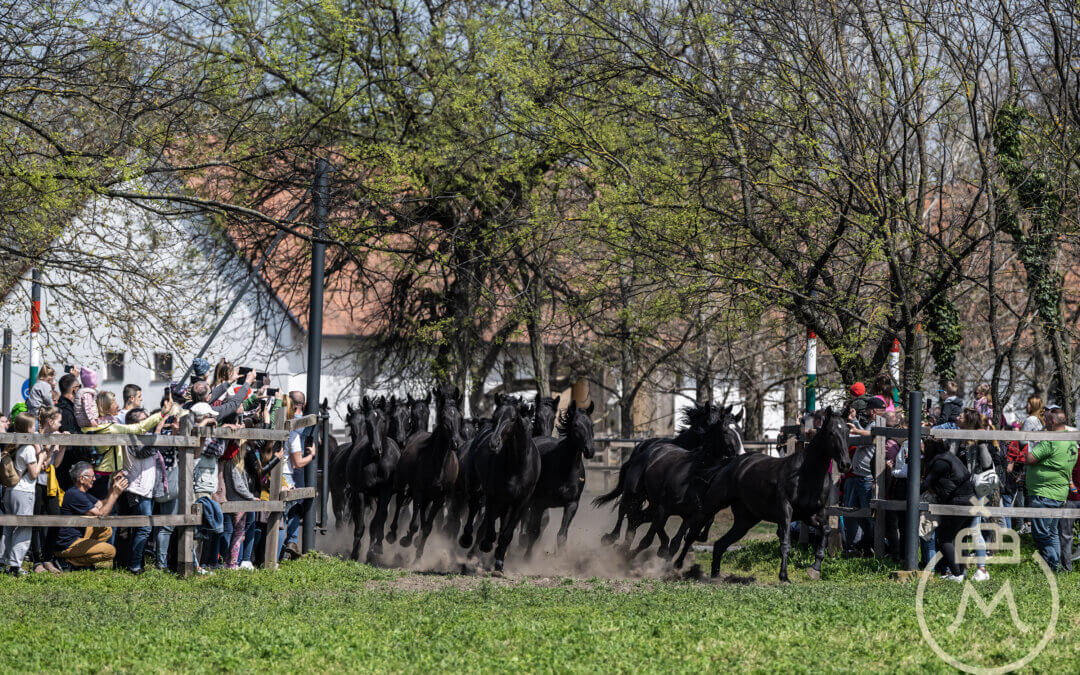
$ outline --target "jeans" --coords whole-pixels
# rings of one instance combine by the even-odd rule
[[[285,518],[285,532],[279,543],[278,560],[280,561],[286,545],[292,541],[296,541],[301,523],[301,515],[303,508],[302,501],[291,503]]]
[[[844,542],[847,549],[861,548],[868,549],[872,546],[873,536],[871,520],[867,518],[857,518],[845,517]],[[844,505],[848,507],[861,508],[869,508],[873,482],[872,478],[855,476],[847,479],[844,484]]]
[[[1061,565],[1061,544],[1059,534],[1059,528],[1055,518],[1033,518],[1032,523],[1032,534],[1039,552],[1050,568],[1055,571],[1059,570]],[[1028,499],[1028,505],[1033,508],[1060,508],[1065,502],[1031,494]]]
[[[155,547],[155,564],[157,568],[163,570],[168,567],[168,552],[170,545],[172,535],[174,530],[174,526],[160,526],[154,529]],[[175,515],[178,511],[178,499],[174,499],[166,502],[158,502],[154,504],[154,513],[162,515]]]
[[[974,553],[976,557],[977,566],[984,567],[986,563],[986,545],[981,530],[982,516],[973,516],[970,526],[975,532],[972,544],[976,546]]]
[[[254,513],[248,514],[247,523],[242,552],[241,561],[254,562],[254,554],[256,545],[262,538],[262,531],[258,526],[259,524],[256,519]]]
[[[143,568],[143,560],[146,544],[151,534],[151,526],[147,525],[132,529],[130,549],[130,554],[127,562],[129,571],[135,571]],[[154,503],[151,497],[144,497],[136,495],[132,495],[128,497],[131,511],[136,515],[150,516],[153,512]]]
[[[1001,498],[1001,505],[1006,508],[1014,506],[1014,494],[1009,494],[1002,491]],[[1012,518],[1003,516],[997,519],[998,525],[1003,528],[1013,529]],[[1016,506],[1020,506],[1022,504],[1016,504]]]
[[[228,562],[229,550],[234,528],[233,514],[223,514],[221,532],[216,538],[210,540],[208,566],[212,568],[217,568]]]
[[[1061,565],[1064,570],[1070,572],[1073,570],[1072,560],[1073,552],[1073,528],[1077,518],[1059,519],[1059,535],[1061,555],[1060,560]],[[1066,501],[1063,508],[1080,509],[1080,501]]]

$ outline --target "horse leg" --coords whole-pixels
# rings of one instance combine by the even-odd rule
[[[657,535],[661,536],[662,546],[666,546],[667,538],[664,528],[667,518],[665,509],[661,506],[657,505],[654,510],[654,518],[647,533],[638,546],[632,553],[630,557],[632,559],[651,546],[653,540]]]
[[[675,535],[671,540],[668,547],[660,551],[661,557],[669,559],[673,557],[678,549],[684,536],[690,539],[688,534],[689,526],[689,519],[684,517]]]
[[[371,543],[366,561],[371,564],[376,564],[382,553],[382,544],[384,536],[385,523],[388,513],[391,495],[389,491],[384,491],[378,498],[370,528]]]
[[[730,529],[720,538],[714,543],[711,571],[711,577],[716,578],[719,574],[720,561],[723,554],[731,545],[739,540],[755,525],[761,521],[746,514],[736,513],[734,522]]]
[[[422,515],[422,527],[420,535],[418,539],[417,548],[416,560],[420,560],[423,554],[427,538],[429,537],[434,525],[436,518],[440,513],[444,504],[445,497],[441,496],[430,501],[430,508],[426,509],[426,513]]]
[[[465,549],[469,549],[473,543],[474,524],[480,505],[480,498],[479,494],[474,494],[469,497],[467,505],[467,512],[464,524],[464,528],[458,542],[461,547]]]
[[[483,517],[480,528],[479,541],[479,550],[485,553],[491,552],[495,544],[496,536],[496,520],[500,515],[491,499],[488,499],[484,511]]]
[[[791,545],[791,523],[792,511],[790,503],[784,500],[781,505],[781,510],[782,514],[779,525],[782,529],[780,541],[781,563],[779,578],[782,583],[788,583],[789,581],[787,570]]]
[[[365,510],[363,497],[358,495],[352,499],[352,516],[354,523],[354,527],[353,546],[350,558],[355,561],[359,560],[363,537],[365,529],[365,522],[364,520]]]
[[[608,533],[603,535],[600,542],[605,545],[610,545],[616,543],[621,532],[623,520],[626,518],[626,510],[621,499],[620,501],[618,511],[617,520],[613,530]]]
[[[509,506],[505,511],[500,524],[500,530],[497,545],[495,551],[495,572],[502,572],[507,550],[513,538],[516,529],[520,521],[524,510],[524,506],[519,504]]]
[[[696,516],[688,526],[689,532],[686,533],[686,537],[682,547],[682,550],[674,564],[675,569],[681,569],[686,556],[697,538],[694,534],[700,531]],[[674,543],[671,548],[672,555],[676,547]]]
[[[525,513],[523,520],[524,522],[525,535],[524,539],[526,548],[525,555],[525,560],[531,560],[534,546],[541,536],[542,520],[544,509],[538,506],[534,506]]]
[[[409,524],[409,529],[400,541],[402,547],[410,547],[414,537],[421,527],[421,520],[422,514],[427,505],[424,493],[418,492],[414,492],[412,502],[412,511]]]
[[[397,499],[396,498],[395,512],[391,522],[389,530],[387,534],[386,541],[391,544],[395,542],[397,538],[398,527],[398,523],[402,510],[408,499],[403,492],[396,495]]]
[[[816,546],[814,563],[811,566],[809,574],[812,578],[816,579],[820,577],[821,564],[825,554],[828,538],[831,532],[828,522],[828,517],[823,515],[818,518],[819,524],[816,524],[819,534],[819,538]]]
[[[578,501],[574,501],[564,506],[561,524],[557,538],[557,552],[561,551],[565,548],[568,536],[568,530],[578,508]]]

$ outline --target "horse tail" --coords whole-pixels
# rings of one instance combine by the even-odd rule
[[[620,468],[617,484],[611,491],[596,498],[592,501],[593,506],[597,507],[605,505],[616,500],[623,494],[625,487],[625,470]]]

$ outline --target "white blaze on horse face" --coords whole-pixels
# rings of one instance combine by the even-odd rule
[[[729,427],[733,432],[738,442],[738,449],[736,454],[740,455],[745,453],[745,448],[744,448],[741,435],[738,431],[735,423],[730,423]]]

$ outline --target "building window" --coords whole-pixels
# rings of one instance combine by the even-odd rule
[[[172,380],[173,364],[172,353],[154,353],[154,368],[153,379],[157,382],[168,382]]]
[[[120,382],[124,379],[124,352],[105,352],[106,376],[105,380]]]

